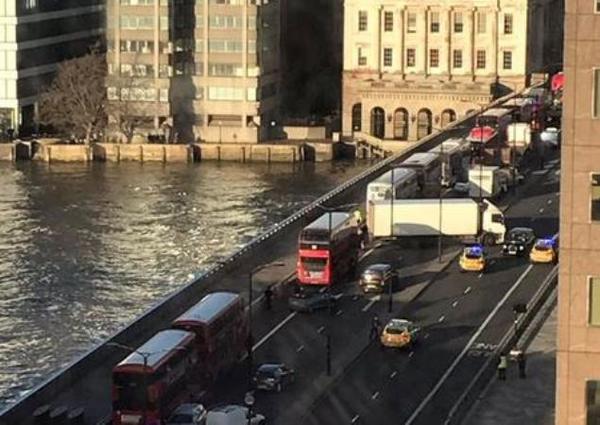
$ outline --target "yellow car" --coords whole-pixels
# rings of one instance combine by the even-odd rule
[[[558,260],[558,238],[553,238],[551,239],[538,239],[535,243],[533,247],[530,252],[530,261],[533,263],[556,263]]]
[[[486,265],[486,261],[485,254],[482,247],[478,245],[473,246],[465,247],[461,256],[460,255],[459,264],[461,271],[484,272]]]
[[[417,341],[419,329],[415,324],[408,320],[402,319],[391,319],[384,328],[381,334],[380,339],[382,346],[392,348],[401,348],[414,345],[413,344]]]

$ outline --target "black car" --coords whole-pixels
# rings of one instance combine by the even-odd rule
[[[361,274],[359,284],[364,293],[373,292],[379,293],[383,291],[385,286],[393,283],[394,275],[394,271],[391,265],[382,263],[378,264],[374,264],[367,267]]]
[[[288,304],[290,309],[294,311],[303,312],[312,312],[316,310],[328,308],[333,308],[337,300],[337,298],[328,291],[314,291],[305,290],[301,291],[297,291],[294,295],[289,297]]]
[[[256,388],[259,389],[269,391],[275,391],[279,392],[288,385],[294,382],[295,378],[295,371],[284,364],[280,363],[266,363],[268,364],[263,364],[258,368],[253,380]]]
[[[535,233],[532,228],[522,227],[517,227],[512,229],[506,234],[502,252],[506,255],[514,255],[519,256],[528,255],[536,239]]]

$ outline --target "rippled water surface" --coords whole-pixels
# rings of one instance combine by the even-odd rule
[[[222,164],[168,165],[131,164],[51,165],[32,163],[16,164],[0,163],[0,410],[64,365],[137,315],[154,302],[185,284],[191,272],[201,271],[221,256],[233,251],[273,223],[284,218],[319,195],[367,167],[367,163],[256,165]]]

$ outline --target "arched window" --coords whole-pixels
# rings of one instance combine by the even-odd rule
[[[397,140],[408,140],[408,111],[403,108],[399,108],[394,112],[393,123],[393,138]]]
[[[417,139],[420,139],[430,134],[432,130],[432,114],[430,110],[426,109],[422,109],[418,112],[417,119]]]
[[[456,120],[456,114],[454,110],[450,109],[445,109],[447,110],[442,111],[441,118],[441,122],[440,124],[442,128],[446,126],[452,122]]]
[[[385,111],[380,107],[376,107],[371,110],[371,135],[378,138],[383,139],[385,135]]]
[[[361,131],[362,127],[362,105],[361,103],[357,103],[353,105],[352,110],[352,119],[351,123],[352,127],[352,131]]]

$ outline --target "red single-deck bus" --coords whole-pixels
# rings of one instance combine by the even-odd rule
[[[139,425],[145,411],[146,422],[163,419],[184,398],[188,374],[194,369],[197,358],[194,342],[194,333],[180,330],[165,330],[158,333],[113,368],[113,425]]]
[[[199,355],[198,369],[202,377],[206,380],[205,385],[210,384],[220,372],[235,363],[245,350],[249,329],[242,298],[239,294],[227,292],[216,292],[207,295],[198,303],[180,316],[173,323],[173,328],[189,331],[195,334],[195,341]]]
[[[497,129],[486,126],[481,127],[476,127],[472,128],[466,140],[470,143],[471,149],[471,157],[474,162],[478,163],[483,160],[483,165],[498,166],[510,164],[511,157],[510,146],[506,143],[505,139],[499,137]]]
[[[323,215],[304,228],[299,234],[299,246],[297,266],[297,278],[301,285],[331,285],[341,277],[351,272],[356,268],[360,247],[360,238],[356,221],[349,213],[341,212],[331,212]]]

